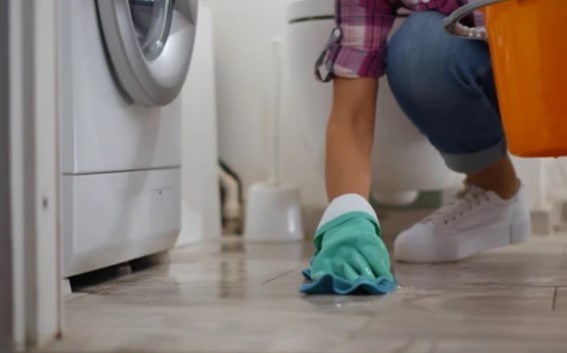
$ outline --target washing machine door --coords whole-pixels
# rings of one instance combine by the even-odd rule
[[[119,88],[127,100],[134,104],[150,107],[163,106],[173,101],[182,89],[191,59],[195,36],[198,0],[96,0],[100,26],[111,68]]]

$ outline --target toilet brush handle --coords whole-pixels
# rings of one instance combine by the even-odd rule
[[[470,15],[481,8],[499,3],[501,3],[510,0],[477,0],[477,1],[467,4],[457,9],[444,20],[444,28],[448,33],[459,36],[466,39],[478,40],[482,40],[486,41],[488,37],[486,28],[472,28],[459,23],[462,19]]]
[[[283,54],[282,52],[283,44],[280,38],[274,38],[272,42],[273,58],[273,80],[274,78],[273,87],[273,101],[272,124],[272,165],[270,179],[270,183],[275,186],[278,186],[280,182],[279,159],[280,122],[281,110],[281,94],[283,70]]]

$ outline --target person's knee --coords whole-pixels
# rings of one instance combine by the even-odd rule
[[[447,42],[453,39],[443,30],[443,15],[436,12],[419,12],[413,14],[406,19],[400,28],[394,35],[388,44],[386,63],[386,72],[390,83],[403,89],[411,87],[414,94],[427,93],[434,82],[449,69],[450,63],[453,59],[452,50]]]
[[[445,33],[443,26],[443,15],[433,12],[415,13],[409,17],[389,43],[386,70],[390,87],[398,103],[408,117],[434,144],[441,152],[454,153],[474,152],[490,146],[503,139],[497,107],[488,93],[494,90],[491,86],[490,57],[486,43],[463,40]]]
[[[448,101],[456,102],[461,98],[468,95],[479,96],[485,94],[477,81],[490,71],[490,56],[485,43],[464,40],[446,33],[443,26],[444,15],[436,12],[419,12],[411,15],[402,25],[389,42],[386,61],[386,72],[390,86],[399,103],[404,109],[406,105],[417,106],[446,105]]]

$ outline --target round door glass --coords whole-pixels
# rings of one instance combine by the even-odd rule
[[[149,60],[154,60],[160,55],[166,43],[171,25],[173,9],[173,4],[174,0],[129,0],[131,14],[138,42],[145,57]]]

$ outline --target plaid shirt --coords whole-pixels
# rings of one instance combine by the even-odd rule
[[[333,32],[331,38],[317,64],[317,75],[320,80],[326,80],[319,74],[319,66],[324,65],[331,74],[328,78],[335,76],[350,78],[365,77],[381,77],[384,73],[384,64],[387,47],[386,43],[396,17],[396,13],[401,7],[414,11],[437,11],[447,15],[471,0],[336,0],[336,17],[337,27]],[[474,19],[470,19],[469,24],[482,25],[482,17],[476,15]]]

